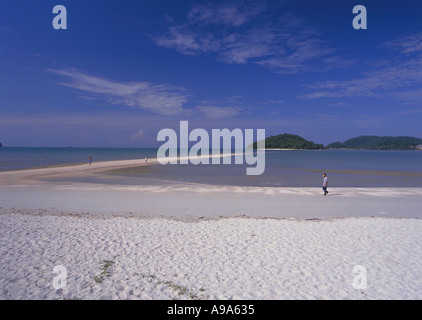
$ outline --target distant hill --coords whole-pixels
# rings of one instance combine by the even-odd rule
[[[340,142],[335,142],[330,144],[325,147],[328,149],[356,149],[379,150],[411,150],[420,149],[422,145],[422,139],[417,138],[413,137],[401,136],[397,137],[383,136],[360,136],[350,139],[349,139],[342,143]]]
[[[2,143],[0,143],[0,147],[3,147]]]
[[[316,144],[303,138],[299,136],[285,133],[286,134],[281,134],[276,136],[272,136],[265,139],[265,148],[268,149],[324,149],[324,146],[321,144]],[[253,147],[255,150],[257,147],[257,142],[254,142]]]

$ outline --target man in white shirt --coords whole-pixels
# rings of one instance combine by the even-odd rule
[[[323,177],[323,186],[322,188],[324,192],[323,196],[324,194],[324,196],[328,194],[329,192],[327,191],[328,183],[328,179],[326,174],[324,172]]]

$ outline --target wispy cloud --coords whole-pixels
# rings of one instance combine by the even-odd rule
[[[394,95],[395,96],[402,100],[408,101],[417,100],[422,101],[422,88],[420,88],[416,90],[412,90],[397,92],[395,92]]]
[[[157,36],[153,37],[155,43],[159,46],[176,49],[178,51],[183,54],[190,55],[194,55],[206,52],[219,50],[219,40],[215,39],[212,35],[205,35],[201,36],[196,32],[192,30],[187,26],[180,25],[182,26],[176,25],[178,26],[170,26],[168,32],[165,36]]]
[[[328,81],[320,82],[307,86],[315,90],[311,93],[306,94],[301,97],[309,99],[315,99],[328,97],[332,98],[351,97],[380,97],[391,96],[407,98],[412,97],[419,97],[420,88],[407,92],[401,92],[396,91],[412,86],[420,86],[422,83],[422,33],[403,38],[383,44],[389,49],[393,49],[392,54],[398,53],[398,57],[394,60],[387,61],[377,64],[373,64],[373,70],[363,73],[361,78],[339,81]]]
[[[292,14],[276,15],[268,3],[239,1],[202,5],[195,5],[187,14],[185,21],[178,23],[172,22],[166,33],[152,36],[153,41],[159,46],[175,49],[185,55],[196,55],[206,53],[214,53],[219,61],[226,63],[246,64],[251,62],[270,69],[275,72],[288,74],[315,71],[324,71],[343,66],[345,61],[341,62],[331,55],[335,52],[321,36],[317,30],[304,22],[302,18]]]
[[[217,106],[204,105],[200,106],[197,106],[197,109],[204,114],[207,119],[216,120],[214,119],[228,118],[236,116],[241,112],[241,108],[237,107],[225,107]]]
[[[160,115],[180,115],[197,117],[198,116],[210,120],[230,118],[249,112],[253,107],[243,101],[241,96],[236,96],[206,100],[196,100],[191,96],[187,94],[185,89],[168,85],[158,85],[147,82],[120,82],[88,74],[77,69],[48,69],[49,72],[62,77],[64,79],[58,83],[63,86],[75,89],[81,92],[78,97],[85,100],[93,101],[97,100],[104,101],[111,104],[145,110]],[[139,130],[136,134],[132,135],[132,140],[141,138],[142,134]],[[262,102],[266,104],[282,103],[283,101]],[[183,107],[189,103],[189,108]]]
[[[310,38],[308,34],[299,34],[295,35],[290,34],[284,36],[285,45],[290,54],[281,54],[276,56],[272,56],[267,59],[264,59],[256,63],[280,73],[296,73],[316,71],[327,71],[340,66],[340,63],[331,63],[335,60],[327,58],[336,50],[329,47],[326,42],[318,38]],[[312,64],[316,61],[320,62],[317,64]]]
[[[264,10],[263,6],[256,3],[251,5],[251,3],[239,1],[236,3],[231,1],[219,4],[212,3],[204,5],[195,5],[189,12],[187,17],[191,21],[204,24],[217,24],[232,26],[240,26],[251,20],[254,17],[260,14]]]
[[[15,31],[9,26],[0,26],[0,48],[8,46],[7,45],[7,39],[12,36],[16,37],[17,35]]]
[[[142,138],[144,135],[144,130],[140,129],[137,132],[131,135],[131,141],[136,141],[142,139]]]
[[[206,117],[205,118],[210,120],[223,119],[227,119],[246,113],[248,108],[242,100],[242,96],[235,96],[231,97],[204,101],[199,101],[198,105],[193,108],[201,114]]]
[[[0,26],[0,39],[5,38],[9,35],[13,34],[14,33],[13,29],[9,26]]]
[[[61,85],[76,89],[92,95],[86,99],[103,99],[112,104],[136,108],[164,115],[180,114],[183,110],[183,106],[187,101],[187,96],[182,88],[169,85],[159,85],[148,82],[120,82],[108,79],[98,76],[93,76],[75,69],[68,69],[60,70],[48,69],[49,72],[62,76],[65,80],[60,83]]]
[[[394,41],[387,42],[385,45],[388,46],[395,48],[401,52],[402,53],[407,53],[422,52],[422,32],[416,34],[403,37]]]

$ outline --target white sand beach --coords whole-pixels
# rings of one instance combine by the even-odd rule
[[[215,186],[186,183],[175,184],[127,185],[75,182],[76,180],[49,180],[45,178],[86,176],[115,168],[143,165],[140,159],[79,165],[0,172],[0,235],[2,260],[0,266],[0,299],[275,299],[422,299],[422,245],[420,241],[422,226],[420,203],[422,189],[416,188],[347,188],[332,189],[326,198],[318,188],[272,188]],[[52,270],[59,265],[66,269],[66,287],[57,287],[58,273]]]

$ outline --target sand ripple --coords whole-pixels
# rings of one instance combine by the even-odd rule
[[[422,220],[413,219],[357,218],[303,221],[244,218],[233,218],[189,223],[159,218],[144,219],[136,218],[81,218],[65,216],[35,215],[5,213],[0,216],[0,254],[2,258],[0,269],[0,299],[7,299],[375,299],[422,299],[422,246],[420,240]],[[363,265],[367,271],[367,290],[355,289],[352,284],[354,278],[353,267]],[[67,269],[67,288],[54,289],[53,281],[57,275],[52,269],[59,264]]]

